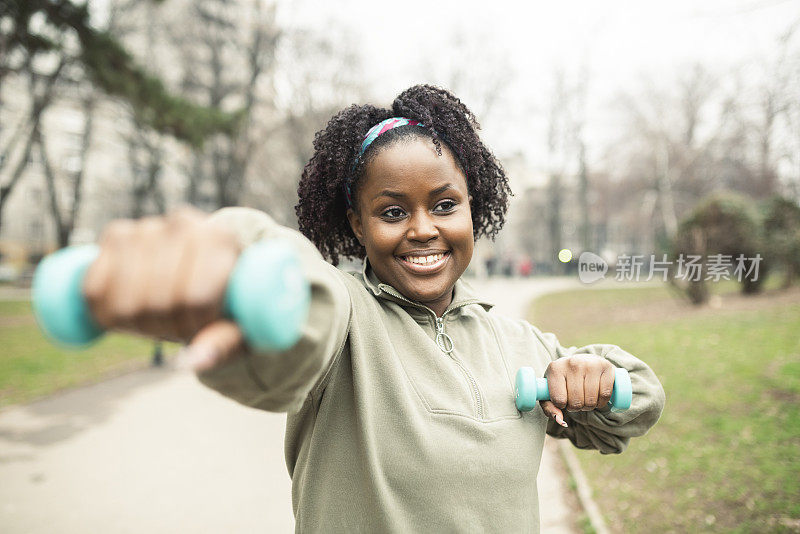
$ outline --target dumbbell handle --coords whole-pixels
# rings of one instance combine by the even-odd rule
[[[523,367],[518,370],[516,377],[515,402],[518,410],[525,412],[533,409],[539,401],[551,399],[546,378],[536,377],[534,369],[530,367]],[[632,401],[632,388],[629,374],[625,368],[615,368],[615,379],[611,397],[609,403],[612,412],[617,412],[629,409]]]
[[[288,243],[278,240],[257,242],[244,250],[237,261],[226,288],[224,314],[239,325],[249,345],[258,350],[284,350],[295,344],[299,338],[307,317],[310,301],[310,287],[302,273],[296,253]],[[72,346],[86,345],[102,335],[103,330],[91,316],[82,289],[86,271],[99,253],[99,248],[93,245],[65,248],[43,259],[35,271],[32,286],[32,298],[34,311],[40,326],[52,339],[61,344]]]

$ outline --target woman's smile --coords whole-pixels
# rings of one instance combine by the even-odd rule
[[[467,268],[472,256],[474,242],[469,193],[464,175],[446,145],[442,144],[442,155],[438,154],[432,141],[427,136],[409,139],[403,139],[381,148],[368,163],[356,195],[357,209],[348,211],[348,218],[356,236],[365,247],[370,265],[381,282],[390,285],[407,298],[427,306],[440,316],[451,302],[453,286]]]
[[[414,254],[401,256],[399,258],[404,266],[409,269],[412,273],[419,274],[431,274],[437,272],[444,267],[449,257],[449,252],[431,252],[423,255]]]

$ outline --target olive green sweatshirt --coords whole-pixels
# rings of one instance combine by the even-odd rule
[[[264,238],[282,238],[294,242],[312,290],[311,313],[298,344],[287,352],[248,354],[223,367],[201,375],[202,383],[248,406],[271,411],[288,412],[285,455],[291,481],[297,532],[539,532],[539,515],[536,479],[546,433],[572,441],[578,448],[592,448],[604,453],[621,453],[631,437],[644,434],[658,419],[666,398],[656,375],[640,360],[612,344],[563,348],[552,334],[544,334],[525,321],[498,316],[462,279],[456,283],[452,302],[440,319],[428,308],[404,298],[396,289],[378,281],[367,260],[361,273],[344,273],[324,261],[312,243],[297,232],[278,225],[264,213],[239,207],[218,211],[213,218],[236,232],[243,246]],[[518,368],[531,365],[541,377],[552,360],[579,353],[599,355],[630,372],[634,396],[631,408],[618,414],[605,410],[565,413],[568,429],[547,420],[540,407],[523,414],[515,408],[513,379]],[[445,333],[453,343],[451,348],[438,333]]]

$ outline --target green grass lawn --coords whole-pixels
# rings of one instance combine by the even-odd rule
[[[646,436],[634,439],[622,455],[604,456],[588,451],[578,451],[578,457],[594,489],[594,495],[613,532],[800,532],[800,291],[745,297],[724,291],[716,304],[697,309],[679,301],[664,288],[579,291],[549,295],[534,302],[531,321],[545,331],[554,331],[563,345],[581,345],[597,342],[617,344],[647,362],[661,379],[668,399],[662,418]]]
[[[153,346],[151,341],[118,334],[107,335],[97,343],[84,350],[73,350],[57,347],[45,339],[35,323],[28,301],[0,301],[0,407],[24,402],[53,393],[58,390],[96,381],[128,370],[145,367],[150,362]],[[174,345],[164,349],[174,351]]]

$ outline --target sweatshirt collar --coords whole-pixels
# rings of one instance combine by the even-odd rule
[[[396,302],[404,306],[413,306],[420,309],[431,310],[425,306],[403,297],[397,298],[401,295],[399,291],[387,284],[381,282],[377,277],[366,256],[363,261],[362,270],[363,284],[377,297],[382,298]],[[452,300],[445,313],[452,309],[470,304],[479,304],[487,311],[493,307],[494,305],[478,297],[474,289],[460,277],[456,282],[454,288],[454,295]]]

